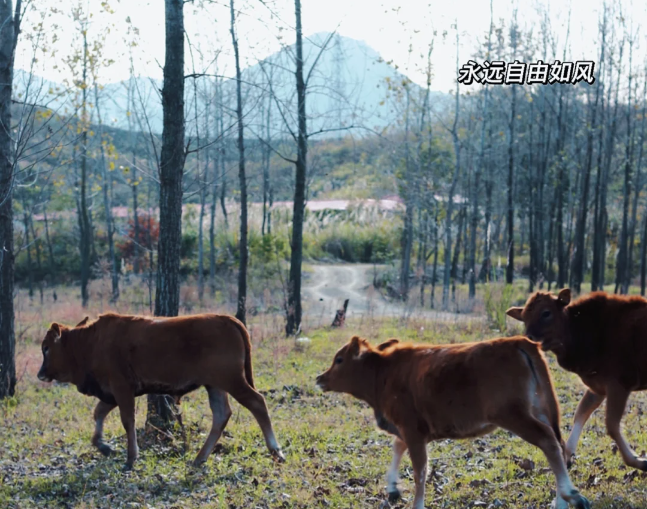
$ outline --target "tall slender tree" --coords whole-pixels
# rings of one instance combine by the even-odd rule
[[[301,290],[301,271],[303,255],[303,227],[305,211],[305,200],[308,144],[307,135],[306,96],[306,83],[304,79],[304,68],[301,11],[301,0],[295,0],[296,36],[296,69],[295,73],[296,83],[298,121],[297,140],[297,157],[295,167],[295,186],[293,206],[293,217],[291,247],[291,260],[288,284],[287,318],[286,331],[288,335],[295,334],[300,330],[302,317]]]
[[[452,219],[454,204],[454,197],[460,176],[461,166],[461,147],[458,130],[460,109],[460,101],[459,84],[456,82],[454,122],[451,131],[455,156],[455,165],[451,184],[447,198],[446,208],[445,229],[445,252],[442,299],[442,308],[447,311],[449,304],[449,297],[452,259],[451,255],[452,249]],[[457,21],[455,22],[456,36],[456,71],[458,74],[459,64],[460,39]]]
[[[230,6],[231,22],[230,29],[234,51],[236,71],[236,94],[237,104],[236,108],[238,136],[237,140],[239,156],[240,214],[239,259],[238,292],[236,318],[245,323],[246,315],[247,283],[248,248],[247,187],[245,167],[245,154],[243,106],[240,61],[238,40],[236,34],[236,22],[234,4],[234,0],[230,0]]]
[[[517,113],[517,97],[516,99],[517,89],[516,85],[511,85],[511,109],[509,127],[508,152],[507,200],[507,253],[506,276],[506,284],[512,284],[514,277],[514,258],[515,254],[514,250],[515,246],[514,237],[514,217],[515,213],[514,200],[514,179],[515,165],[514,161],[516,133],[515,128]],[[515,9],[512,24],[510,30],[510,35],[512,55],[512,59],[516,59],[519,35],[519,30],[516,17],[517,13]]]
[[[17,0],[15,12],[11,0],[0,1],[0,399],[13,396],[15,391],[16,379],[15,361],[14,296],[14,265],[12,192],[14,185],[14,160],[11,124],[11,98],[13,82],[14,58],[17,39],[20,31],[21,9],[21,0]]]
[[[160,186],[160,230],[158,246],[158,265],[154,315],[168,317],[177,316],[179,312],[179,295],[180,285],[179,276],[181,233],[182,199],[182,181],[186,152],[184,144],[185,135],[184,94],[184,31],[183,0],[165,0],[165,43],[166,49],[164,71],[164,82],[162,92],[163,118],[162,148],[160,158],[159,176]],[[148,399],[148,410],[147,425],[156,428],[167,429],[176,414],[170,395],[150,395]]]

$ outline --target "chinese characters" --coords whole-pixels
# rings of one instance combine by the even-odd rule
[[[502,61],[484,61],[481,65],[474,60],[470,60],[459,69],[458,82],[467,85],[475,83],[479,84],[506,85],[517,84],[521,85],[526,84],[530,85],[535,84],[551,85],[556,83],[563,84],[574,84],[585,82],[591,85],[595,82],[594,71],[595,63],[591,61],[562,62],[558,60],[551,64],[539,60],[534,63],[525,63],[517,60],[509,63]]]

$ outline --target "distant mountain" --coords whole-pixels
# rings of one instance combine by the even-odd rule
[[[395,114],[389,102],[388,79],[393,83],[402,83],[407,78],[382,59],[378,53],[362,41],[334,34],[318,33],[304,39],[304,67],[308,84],[307,108],[310,132],[325,130],[322,136],[336,136],[341,134],[338,128],[361,127],[380,130],[395,122]],[[268,88],[267,81],[271,77],[272,91],[276,98],[271,104],[272,136],[288,135],[283,118],[289,120],[291,130],[296,126],[296,107],[294,65],[295,47],[291,45],[242,71],[245,122],[251,136],[260,131],[268,101],[266,92]],[[140,77],[130,81],[108,84],[100,92],[101,115],[104,123],[123,129],[162,131],[161,81]],[[64,90],[64,86],[33,76],[30,86],[31,95],[36,90],[48,93],[40,103],[54,109],[70,112],[74,109],[70,99],[55,92]],[[213,77],[198,78],[198,109],[202,113],[209,99],[213,99]],[[29,74],[17,69],[13,96],[22,98],[28,91]],[[235,81],[230,79],[223,84],[223,96],[228,114],[233,114]],[[193,116],[194,101],[193,82],[189,79],[186,83],[186,102],[189,125]],[[432,91],[431,102],[443,109],[449,102],[449,95]],[[127,115],[134,98],[136,103],[145,105],[146,117]],[[412,89],[420,93],[420,86],[412,84]],[[327,40],[326,50],[321,51]]]

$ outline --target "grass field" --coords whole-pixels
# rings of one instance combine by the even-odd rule
[[[18,388],[16,396],[0,405],[0,508],[210,508],[409,507],[413,496],[412,469],[406,456],[401,471],[404,500],[391,506],[386,502],[385,475],[391,454],[389,437],[376,429],[370,408],[348,396],[320,392],[314,387],[314,376],[328,367],[337,348],[356,332],[375,342],[395,336],[409,340],[434,343],[474,341],[496,336],[484,322],[436,323],[410,320],[349,321],[343,330],[320,329],[306,332],[311,341],[304,348],[281,336],[280,326],[267,328],[268,318],[256,316],[251,326],[256,386],[266,397],[274,427],[287,459],[282,465],[273,461],[266,449],[259,428],[249,412],[232,400],[233,415],[222,439],[206,465],[198,470],[190,466],[210,427],[211,415],[203,389],[186,396],[182,404],[186,441],[179,432],[166,442],[153,442],[144,432],[146,398],[139,398],[137,405],[140,457],[133,472],[121,473],[125,458],[125,433],[115,410],[106,421],[106,440],[117,452],[105,459],[90,445],[94,399],[79,394],[73,386],[40,383],[34,376],[41,363],[40,340],[52,318],[71,324],[82,318],[80,308],[62,304],[55,310],[19,305]],[[479,507],[548,508],[554,496],[555,479],[540,451],[508,433],[501,431],[474,441],[442,441],[428,445],[430,464],[426,506],[448,508]],[[605,432],[603,406],[591,419],[583,435],[571,476],[575,484],[596,508],[647,508],[647,475],[626,468]],[[563,413],[562,428],[566,436],[583,387],[576,377],[559,369],[551,356],[550,363]],[[642,431],[647,400],[643,394],[633,394],[624,422],[627,438],[640,454],[647,450],[647,436]]]

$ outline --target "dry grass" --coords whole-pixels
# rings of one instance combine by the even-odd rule
[[[304,348],[283,337],[283,319],[276,315],[253,316],[251,320],[256,385],[266,396],[274,426],[287,457],[285,464],[276,464],[268,454],[258,427],[248,412],[233,402],[234,414],[217,449],[203,469],[195,470],[189,466],[203,441],[211,421],[205,393],[200,390],[186,397],[182,405],[187,437],[186,444],[179,434],[168,443],[152,443],[140,435],[141,457],[132,473],[120,472],[125,459],[125,436],[116,411],[106,421],[106,440],[118,451],[112,458],[104,458],[90,446],[94,400],[78,393],[74,387],[39,382],[35,376],[41,360],[38,344],[51,320],[74,324],[84,316],[74,290],[58,289],[59,300],[54,304],[49,295],[43,307],[19,294],[17,316],[19,381],[16,397],[0,405],[0,507],[15,508],[191,508],[195,507],[276,508],[334,507],[339,508],[386,507],[384,477],[390,458],[390,438],[375,428],[371,410],[349,396],[316,392],[313,377],[327,367],[336,349],[356,331],[376,342],[395,335],[408,340],[438,343],[478,340],[495,335],[484,322],[442,323],[419,319],[349,320],[345,330],[307,330],[311,342]],[[430,468],[426,506],[436,508],[483,507],[547,508],[554,495],[554,479],[541,452],[506,432],[501,431],[474,441],[445,441],[429,444]],[[647,508],[647,477],[625,467],[604,430],[603,410],[597,411],[586,428],[571,475],[574,483],[598,508]],[[559,369],[551,357],[550,361],[563,411],[563,429],[566,434],[583,387],[576,377]],[[633,395],[624,422],[628,439],[639,453],[647,449],[647,436],[642,431],[647,400],[643,394]],[[125,312],[148,312],[146,305],[135,305],[127,295],[117,306],[95,299],[87,315],[112,308]],[[411,463],[405,458],[402,471],[405,501],[392,507],[405,507],[413,499]],[[141,431],[145,418],[145,399],[140,397],[137,408],[137,422]],[[536,466],[529,472],[518,465],[529,458]]]

